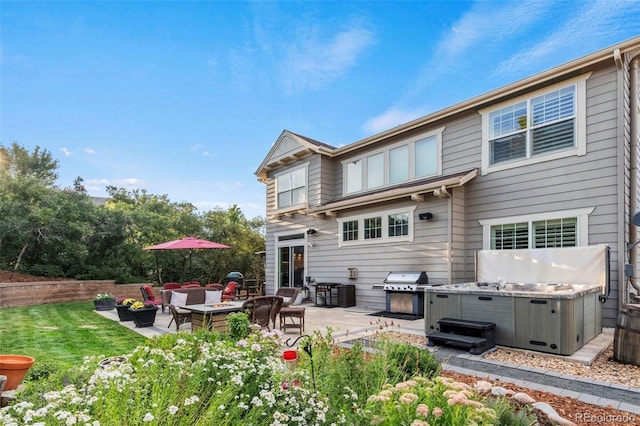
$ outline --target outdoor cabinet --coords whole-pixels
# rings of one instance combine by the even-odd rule
[[[355,285],[341,285],[337,287],[338,291],[338,306],[343,308],[355,306],[356,305],[355,296]]]

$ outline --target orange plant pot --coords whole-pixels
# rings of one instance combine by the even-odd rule
[[[34,363],[35,359],[31,357],[19,355],[8,355],[0,355],[0,375],[4,375],[7,376],[7,381],[4,390],[14,390],[19,386],[28,371]]]

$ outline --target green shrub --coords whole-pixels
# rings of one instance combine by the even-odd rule
[[[57,265],[50,265],[36,264],[25,268],[24,272],[32,275],[46,277],[53,277],[57,278],[62,277],[66,277],[61,267]]]
[[[411,345],[389,341],[386,345],[386,354],[389,365],[387,380],[391,383],[396,383],[417,375],[427,378],[432,378],[439,374],[440,370],[440,363],[434,355],[430,351]]]
[[[504,425],[505,426],[529,426],[537,423],[537,416],[531,412],[531,408],[528,408],[515,410],[512,404],[504,398],[489,398],[485,404],[496,412],[496,426]]]
[[[237,312],[228,315],[227,320],[228,334],[231,339],[236,341],[247,338],[249,336],[251,328],[251,324],[246,313],[242,312]]]
[[[42,361],[35,362],[29,370],[24,380],[29,382],[43,380],[45,379],[61,370],[61,364],[55,361],[45,360],[40,360]]]

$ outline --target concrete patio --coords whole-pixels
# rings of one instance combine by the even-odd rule
[[[380,317],[368,315],[377,311],[358,307],[344,308],[331,308],[317,307],[312,304],[302,304],[305,308],[305,329],[303,334],[312,334],[315,330],[325,331],[327,327],[331,327],[333,336],[339,343],[356,338],[372,334],[381,328],[407,333],[424,335],[424,323],[423,319],[413,320],[405,320]],[[152,337],[168,333],[176,333],[175,323],[168,326],[172,317],[168,310],[163,313],[159,308],[154,327],[136,328],[132,321],[121,322],[122,325],[135,331],[147,337]],[[110,311],[96,311],[105,317],[118,321],[118,316],[116,310]],[[285,336],[294,338],[300,335],[298,330],[287,330]],[[191,329],[191,325],[187,323],[180,326],[181,331]]]

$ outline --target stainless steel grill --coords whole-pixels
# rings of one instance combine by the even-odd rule
[[[385,290],[386,294],[386,311],[390,313],[402,313],[420,316],[424,313],[424,290],[428,285],[428,277],[425,271],[420,272],[390,272],[387,276],[383,283],[374,285],[373,288]]]
[[[425,271],[420,272],[390,272],[384,282],[382,288],[385,290],[399,291],[414,292],[418,290],[424,290],[424,289],[428,283],[428,277]]]

